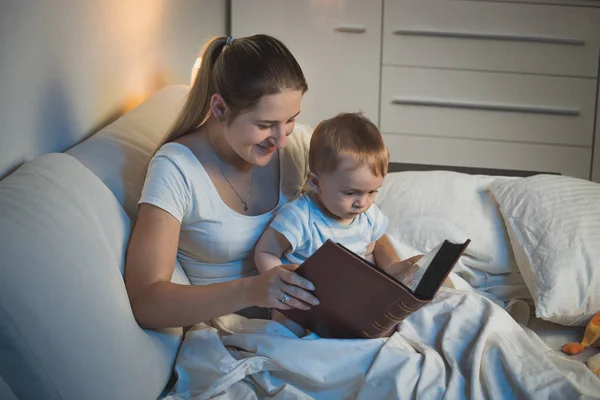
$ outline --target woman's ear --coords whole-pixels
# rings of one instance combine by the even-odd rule
[[[229,109],[223,98],[219,93],[216,93],[211,96],[210,103],[210,107],[211,113],[219,122],[223,122],[226,120],[229,113]]]
[[[309,187],[316,193],[319,193],[319,179],[318,175],[312,172],[309,172],[308,175],[308,179],[307,179]]]

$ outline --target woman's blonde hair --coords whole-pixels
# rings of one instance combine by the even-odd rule
[[[361,164],[366,162],[375,176],[384,178],[387,173],[389,158],[389,152],[377,127],[367,118],[360,113],[341,113],[334,117],[323,121],[315,128],[311,139],[309,153],[309,168],[311,172],[318,174],[333,172],[339,167],[342,157],[347,156],[355,158]]]
[[[241,38],[214,37],[206,43],[201,53],[201,65],[181,112],[168,134],[167,141],[171,141],[202,126],[210,116],[210,99],[213,94],[220,93],[229,109],[228,119],[229,123],[241,112],[252,109],[258,102],[262,96],[279,93],[287,89],[299,90],[305,93],[308,89],[304,75],[296,59],[282,42],[268,35],[260,34]]]

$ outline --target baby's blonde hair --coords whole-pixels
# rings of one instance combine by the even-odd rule
[[[309,168],[311,172],[318,174],[333,172],[339,167],[342,157],[349,156],[355,158],[360,164],[367,163],[375,176],[384,178],[387,173],[389,158],[389,152],[377,127],[367,118],[360,113],[340,113],[334,117],[323,121],[316,127],[311,138],[309,154]]]

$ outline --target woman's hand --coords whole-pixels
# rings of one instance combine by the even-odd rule
[[[293,264],[288,264],[275,267],[263,274],[250,278],[249,295],[249,299],[252,304],[261,307],[273,308],[284,310],[295,308],[305,310],[310,309],[312,305],[319,304],[318,299],[308,291],[314,290],[314,286],[312,283],[293,272],[298,266]]]

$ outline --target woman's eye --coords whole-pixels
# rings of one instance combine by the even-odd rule
[[[258,125],[259,129],[264,130],[270,129],[271,126],[269,125],[270,126],[264,125]]]

